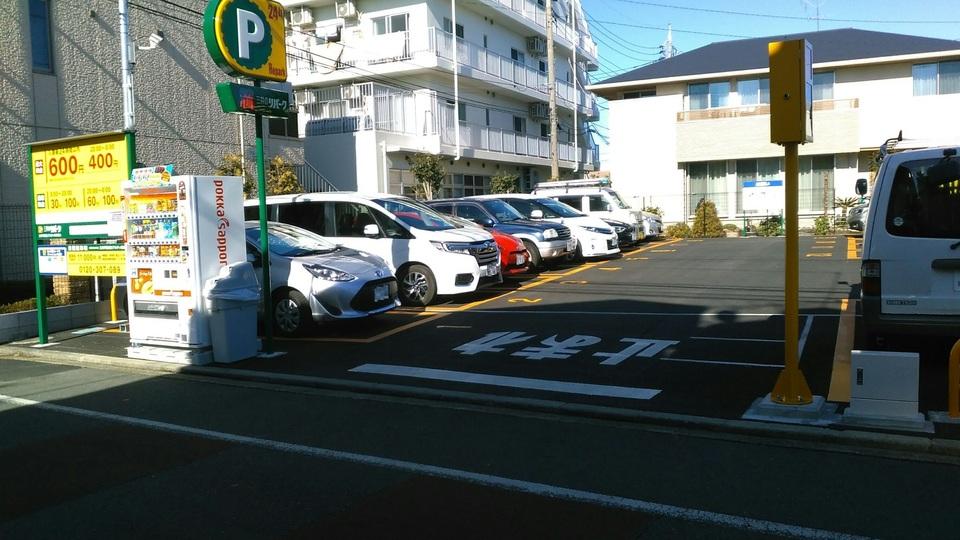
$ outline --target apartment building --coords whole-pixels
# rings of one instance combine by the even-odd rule
[[[441,155],[448,174],[443,196],[459,196],[485,193],[491,177],[502,171],[519,176],[524,190],[550,175],[545,12],[543,0],[424,1],[394,0],[282,0],[288,12],[288,72],[296,93],[305,160],[341,189],[373,192],[412,193],[415,180],[408,169],[407,157],[419,152]],[[554,32],[560,171],[581,173],[598,168],[599,157],[588,128],[599,112],[593,93],[586,90],[589,71],[598,69],[597,52],[578,0],[556,0]]]
[[[642,203],[663,208],[665,221],[676,222],[690,218],[701,198],[714,201],[722,218],[734,222],[753,217],[779,214],[783,208],[783,148],[770,143],[769,91],[767,42],[806,38],[813,46],[813,142],[800,146],[800,213],[805,222],[829,209],[836,197],[853,197],[856,178],[871,176],[876,152],[886,139],[902,134],[905,138],[938,140],[960,137],[955,125],[960,109],[960,42],[956,41],[853,29],[843,29],[715,43],[632,71],[587,87],[610,101],[611,180],[620,193],[628,193]]]
[[[0,22],[0,39],[4,53],[0,57],[0,195],[0,283],[33,279],[30,220],[30,168],[26,145],[32,142],[123,129],[118,2],[112,0],[57,1],[49,0],[14,0],[4,2],[4,16]],[[206,0],[179,0],[173,4],[156,0],[130,2],[129,21],[136,62],[134,79],[136,122],[137,161],[151,165],[172,163],[185,174],[209,174],[221,163],[223,154],[244,152],[252,162],[254,154],[254,119],[222,113],[215,89],[217,83],[229,80],[208,55],[203,41],[202,14]],[[280,155],[292,163],[302,163],[302,152],[295,128],[281,120],[264,120],[266,155]]]

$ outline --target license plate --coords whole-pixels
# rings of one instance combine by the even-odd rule
[[[576,245],[577,241],[575,238],[572,238],[567,241],[567,251],[573,251],[576,249]]]
[[[499,272],[499,263],[492,263],[487,265],[480,268],[480,277],[487,277],[497,275]]]
[[[517,255],[516,256],[516,265],[523,266],[521,265],[525,264],[526,260],[525,256],[523,254],[519,254]]]
[[[386,300],[389,298],[389,285],[380,285],[375,287],[374,292],[374,302],[378,302]]]

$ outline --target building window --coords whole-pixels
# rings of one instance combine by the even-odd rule
[[[800,174],[799,183],[799,211],[804,212],[822,212],[834,199],[834,155],[823,155],[819,156],[800,156],[799,170]]]
[[[445,32],[449,33],[453,33],[453,27],[451,19],[444,17],[443,20],[443,28]],[[456,37],[460,38],[464,38],[464,27],[460,24],[456,24]]]
[[[485,33],[483,36],[483,48],[485,48],[485,50],[488,46],[488,37]]]
[[[549,137],[549,125],[544,123],[545,124],[540,124],[540,127],[541,137]]]
[[[485,124],[486,126],[490,126],[490,111],[489,109],[485,109]]]
[[[408,14],[405,13],[371,18],[375,35],[379,35],[392,33],[403,32],[407,31],[408,27]]]
[[[710,83],[689,84],[688,89],[690,110],[698,110],[712,108],[726,107],[728,103],[730,88],[730,82],[714,82]]]
[[[525,134],[526,130],[526,119],[522,117],[518,116],[513,116],[513,121],[514,131],[521,134]]]
[[[38,71],[53,72],[51,38],[51,33],[48,0],[29,0],[29,13],[33,69]]]
[[[525,64],[525,57],[524,53],[516,49],[511,48],[511,59],[521,64]]]
[[[721,161],[688,163],[689,199],[689,213],[694,213],[701,199],[714,202],[719,216],[727,215],[727,207],[728,193],[726,189],[726,161]]]
[[[835,76],[834,72],[825,72],[823,73],[817,73],[813,74],[813,101],[824,100],[833,100],[833,91]]]
[[[950,61],[937,63],[919,64],[913,66],[913,95],[917,96],[960,93],[960,61]]]
[[[547,66],[546,62],[542,61],[538,61],[538,67],[540,72],[542,73],[546,73],[547,71]]]
[[[444,196],[449,197],[461,197],[485,194],[489,185],[490,177],[479,175],[452,174],[447,177],[450,183],[445,186],[444,192]]]
[[[737,214],[764,213],[768,214],[778,212],[783,206],[783,200],[771,200],[768,194],[762,201],[756,200],[744,201],[744,187],[761,187],[756,183],[778,181],[783,182],[780,158],[766,158],[762,159],[752,159],[740,160],[736,161],[737,186]],[[760,193],[776,193],[775,189],[767,187],[768,189],[759,190]],[[756,196],[759,192],[754,192],[748,196]],[[784,188],[780,187],[781,194]]]
[[[268,118],[268,130],[270,135],[275,136],[290,137],[295,138],[299,136],[298,131],[298,118],[297,113],[292,113],[286,118]]]
[[[466,104],[461,102],[462,103],[458,103],[458,120],[461,122],[466,122],[467,117],[466,112]]]
[[[769,78],[765,78],[739,80],[737,83],[737,90],[740,100],[740,105],[748,105],[769,104]]]

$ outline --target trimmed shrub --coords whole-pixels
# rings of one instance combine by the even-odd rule
[[[761,221],[756,227],[756,234],[759,236],[763,236],[767,237],[780,235],[781,231],[781,224],[779,216],[771,216]]]
[[[814,225],[814,231],[813,231],[816,236],[825,236],[831,234],[832,230],[831,229],[830,219],[826,216],[820,216],[815,219]]]
[[[718,216],[716,206],[714,202],[703,199],[698,204],[695,213],[695,219],[691,231],[692,236],[699,238],[716,238],[725,237],[726,235]]]
[[[0,314],[14,313],[17,312],[28,311],[36,309],[36,298],[31,298],[7,304],[0,305]],[[51,307],[64,305],[68,305],[69,303],[65,298],[58,295],[51,295],[47,297],[47,307]]]
[[[671,225],[666,228],[666,235],[671,237],[678,238],[689,238],[691,235],[691,229],[686,223],[682,222]]]

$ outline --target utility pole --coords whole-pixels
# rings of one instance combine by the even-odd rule
[[[550,134],[551,181],[559,180],[558,145],[556,98],[556,82],[553,29],[553,0],[546,0],[545,10],[546,14],[545,22],[546,26],[548,75],[548,86]]]
[[[123,113],[124,131],[131,132],[135,130],[134,93],[133,84],[133,51],[129,37],[128,4],[127,0],[118,0],[120,24],[120,35],[122,80]]]

